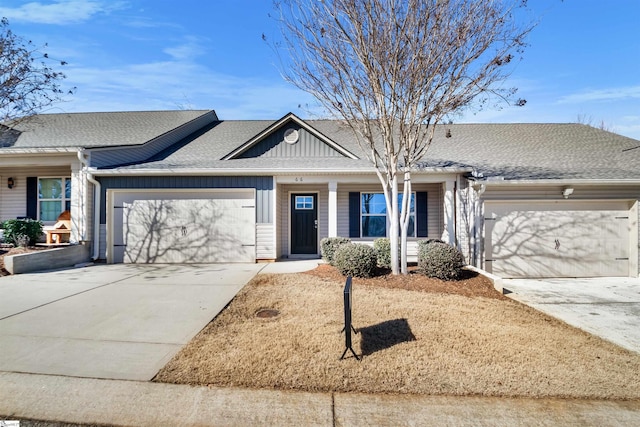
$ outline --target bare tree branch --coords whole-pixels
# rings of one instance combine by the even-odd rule
[[[426,156],[437,124],[491,94],[508,101],[514,94],[514,90],[499,88],[497,84],[505,80],[509,73],[508,65],[525,47],[524,39],[533,26],[518,27],[514,15],[516,9],[527,4],[521,0],[276,0],[282,32],[282,41],[274,46],[285,51],[287,59],[281,62],[285,79],[314,96],[330,116],[341,121],[353,131],[364,154],[375,168],[384,190],[387,203],[392,253],[392,271],[398,273],[397,240],[401,218],[403,255],[406,251],[406,232],[409,222],[407,195],[411,169]],[[398,174],[403,176],[404,197],[400,216],[398,210]],[[406,256],[401,263],[406,273]]]
[[[26,41],[12,32],[9,28],[9,23],[5,17],[0,22],[0,123],[14,125],[23,119],[38,112],[54,103],[61,101],[64,94],[73,92],[76,88],[66,91],[62,89],[59,82],[66,78],[64,74],[55,70],[49,63],[54,62],[47,53],[42,53],[34,47],[31,41]],[[59,66],[67,65],[65,61],[58,61]]]

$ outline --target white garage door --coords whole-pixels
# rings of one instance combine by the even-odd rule
[[[503,277],[582,277],[629,276],[629,237],[630,233],[629,204],[625,202],[597,202],[559,201],[553,202],[486,202],[484,215],[485,257],[487,271]]]
[[[112,216],[110,237],[111,245],[110,262],[139,263],[205,263],[228,262],[255,262],[255,191],[251,189],[236,190],[196,191],[184,190],[159,191],[147,190],[111,190],[109,207]]]

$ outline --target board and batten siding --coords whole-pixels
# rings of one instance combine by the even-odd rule
[[[268,136],[239,156],[239,158],[273,157],[277,158],[298,157],[302,157],[306,158],[313,157],[343,157],[343,155],[328,145],[306,130],[297,125],[285,126]],[[296,143],[290,144],[284,140],[284,133],[288,128],[293,128],[297,130],[299,135],[299,139]]]
[[[0,178],[0,221],[22,217],[27,216],[27,177],[71,177],[71,170],[69,167],[57,167],[9,168],[3,168]],[[9,177],[13,178],[15,184],[11,190],[7,186],[7,181]]]
[[[540,201],[565,200],[562,194],[564,188],[569,187],[574,189],[568,200],[591,200],[595,201],[618,200],[624,200],[629,201],[629,206],[631,234],[631,241],[630,246],[634,247],[634,252],[638,252],[638,257],[630,265],[630,270],[635,271],[635,275],[640,274],[640,252],[638,242],[640,242],[640,210],[637,206],[640,202],[640,188],[636,186],[578,185],[538,185],[526,186],[516,185],[506,186],[488,186],[482,197],[482,201],[506,201],[513,200],[528,201]],[[481,233],[484,228],[484,224],[479,224],[477,232]]]
[[[280,256],[285,257],[289,255],[290,241],[289,229],[291,206],[290,202],[291,194],[296,193],[317,193],[318,197],[317,203],[318,223],[319,232],[318,237],[318,253],[320,253],[320,240],[328,236],[328,185],[324,184],[292,185],[287,185],[283,184],[278,186],[279,202],[279,223],[281,232],[279,236]]]
[[[225,176],[119,176],[117,177],[98,177],[102,187],[101,196],[101,213],[100,217],[101,231],[105,228],[106,220],[106,193],[108,189],[213,189],[256,188],[256,259],[276,259],[275,236],[275,231],[273,215],[273,178],[262,176],[249,176],[245,177]],[[100,251],[100,258],[105,257],[106,253],[105,239],[101,238]]]

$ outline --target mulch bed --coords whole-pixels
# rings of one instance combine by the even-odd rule
[[[465,270],[461,279],[456,281],[447,281],[426,277],[418,271],[416,266],[410,266],[408,275],[393,275],[387,270],[379,270],[379,274],[372,278],[353,278],[354,285],[401,289],[433,293],[454,294],[470,297],[480,297],[498,299],[508,299],[494,288],[492,282],[484,276],[469,270]],[[305,273],[328,281],[337,282],[344,281],[345,277],[334,267],[328,264],[322,264],[315,269]]]

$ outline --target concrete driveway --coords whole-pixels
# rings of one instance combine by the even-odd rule
[[[640,279],[616,277],[610,278],[534,279],[503,279],[503,286],[507,295],[512,298],[588,332],[596,335],[625,348],[640,353],[640,283]]]
[[[247,282],[263,268],[264,264],[189,265],[119,265],[98,265],[75,269],[2,277],[0,281],[0,371],[21,372],[110,379],[149,380],[226,305]]]

